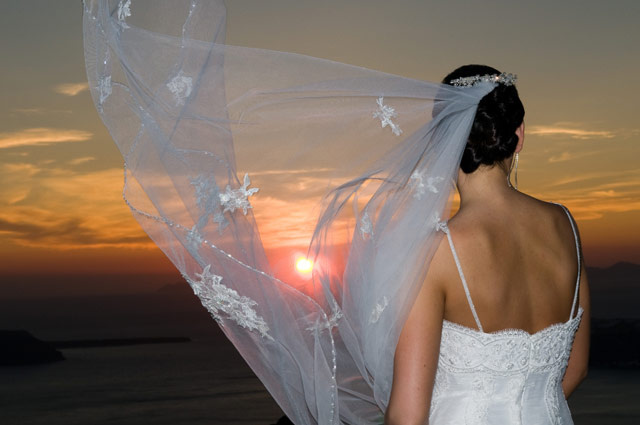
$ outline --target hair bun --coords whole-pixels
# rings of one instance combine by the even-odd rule
[[[474,120],[461,161],[461,169],[468,174],[473,172],[481,165],[491,166],[513,155],[518,142],[518,138],[515,132],[522,122],[524,117],[524,108],[520,100],[515,86],[499,84],[479,102]],[[452,80],[476,75],[495,74],[501,74],[499,70],[483,65],[466,65],[455,70],[446,77],[442,82],[449,84]]]

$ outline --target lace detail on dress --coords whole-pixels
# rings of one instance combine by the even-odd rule
[[[455,372],[460,369],[486,370],[505,375],[528,369],[542,371],[552,368],[568,360],[574,336],[581,319],[583,311],[581,307],[577,316],[566,322],[553,324],[533,334],[527,332],[521,329],[507,329],[490,333],[481,332],[477,330],[444,320],[440,356],[441,366],[450,371]]]
[[[438,366],[431,407],[432,423],[489,424],[496,413],[501,419],[494,423],[506,423],[517,425],[523,423],[523,404],[530,400],[544,401],[546,407],[545,420],[541,424],[568,425],[563,402],[561,383],[569,358],[574,337],[582,317],[583,309],[579,308],[576,316],[566,322],[553,324],[533,334],[520,329],[507,329],[490,333],[484,332],[444,320],[443,325]],[[467,403],[462,412],[456,413],[461,403]],[[527,396],[526,391],[535,391]],[[546,415],[552,421],[547,422]],[[458,419],[450,419],[451,415]]]
[[[193,289],[195,294],[200,298],[202,304],[219,324],[223,325],[221,312],[226,314],[230,320],[232,320],[242,327],[253,331],[257,331],[262,336],[272,340],[273,339],[268,333],[269,327],[261,316],[258,315],[254,308],[258,303],[245,296],[241,296],[234,290],[225,286],[221,283],[222,277],[211,272],[208,264],[204,269],[201,274],[195,273],[199,280],[193,280],[185,275],[184,277]]]
[[[555,425],[560,424],[560,401],[558,392],[558,388],[561,384],[560,374],[559,371],[555,371],[550,375],[545,388],[544,398],[549,416],[550,422]]]
[[[482,342],[476,338],[468,338],[464,332],[456,332],[455,325],[451,327],[452,332],[448,329],[450,322],[444,322],[441,340],[441,345],[439,359],[439,367],[449,372],[454,373],[459,370],[474,369],[478,367],[482,359],[476,356],[483,347]]]
[[[555,324],[537,333],[541,336],[534,341],[532,348],[532,367],[538,370],[547,370],[558,364],[564,363],[568,361],[575,334],[580,323],[583,312],[583,310],[580,306],[577,316],[566,323],[567,326],[563,328],[564,332],[549,332],[550,328],[561,327],[565,324]]]

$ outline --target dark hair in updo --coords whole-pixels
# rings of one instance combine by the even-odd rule
[[[518,136],[514,133],[524,120],[524,108],[515,86],[506,86],[502,84],[498,84],[495,89],[480,100],[474,120],[462,158],[460,167],[465,174],[473,173],[481,164],[491,166],[513,155],[518,142]],[[480,65],[466,65],[458,68],[446,76],[442,82],[450,85],[452,80],[463,77],[491,75],[499,75],[500,71],[488,66]]]

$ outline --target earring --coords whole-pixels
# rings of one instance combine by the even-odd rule
[[[517,173],[518,169],[519,155],[518,153],[515,153],[514,157],[512,160],[508,175],[507,176],[507,181],[508,187],[513,187],[517,190],[518,188],[518,178]],[[515,175],[514,179],[516,183],[512,186],[511,181],[511,174],[514,169],[515,167]]]

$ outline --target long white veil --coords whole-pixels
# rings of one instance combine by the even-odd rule
[[[449,203],[460,160],[479,100],[495,87],[493,82],[462,88],[415,80],[297,54],[225,45],[225,4],[215,0],[85,0],[84,35],[87,75],[95,105],[125,160],[125,199],[141,226],[173,262],[229,338],[291,420],[298,424],[381,423],[391,389],[394,353],[398,337],[440,238],[435,224],[448,214]],[[295,255],[307,256],[314,263],[311,272],[293,270]]]

